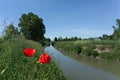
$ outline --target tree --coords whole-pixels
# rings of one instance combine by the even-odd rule
[[[120,19],[117,19],[116,22],[117,27],[113,26],[114,31],[113,34],[113,39],[120,39]]]
[[[117,24],[115,24],[119,26],[117,27],[120,28],[120,19],[118,19],[116,20]]]
[[[59,41],[63,41],[63,38],[61,36],[56,40]]]
[[[107,39],[108,37],[108,35],[107,34],[103,34],[103,39]]]
[[[55,36],[54,41],[58,41],[57,36],[56,38]]]
[[[21,18],[18,20],[20,21],[18,25],[20,28],[22,35],[27,39],[41,42],[42,43],[43,43],[45,31],[45,27],[43,23],[43,19],[38,17],[38,16],[34,14],[31,12],[27,13],[29,14],[22,14]]]
[[[16,38],[20,35],[17,27],[15,28],[16,27],[12,24],[9,24],[6,28],[4,32],[5,34],[4,33],[4,38],[8,40],[11,39],[9,40],[13,39],[12,40]]]
[[[50,42],[52,40],[49,38],[45,38],[46,43],[47,42]]]

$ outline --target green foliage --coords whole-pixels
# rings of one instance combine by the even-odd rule
[[[19,37],[20,35],[17,27],[16,29],[15,26],[13,24],[9,24],[4,31],[5,35],[4,33],[4,38],[7,40],[14,40],[14,39]]]
[[[112,53],[105,52],[103,53],[100,53],[100,57],[103,59],[113,61],[120,61],[120,51]]]
[[[79,52],[79,50],[78,50],[78,55],[81,52],[83,55],[86,55],[86,56],[93,56],[93,57],[96,57],[99,56],[101,59],[109,60],[109,61],[118,61],[119,62],[120,61],[120,40],[100,40],[100,41],[91,41],[91,40],[79,40],[79,41],[58,41],[55,43],[55,47],[58,48],[59,50],[62,50],[66,52],[66,54],[69,54],[70,53],[73,54],[77,52],[77,49],[80,49],[80,52]],[[81,52],[81,48],[82,48],[82,52]],[[80,48],[80,47],[82,47]]]
[[[11,42],[7,40],[1,41],[0,48],[1,49],[0,52],[0,79],[5,80],[65,80],[67,79],[63,76],[61,71],[59,70],[58,69],[56,65],[51,60],[51,63],[49,64],[44,65],[38,64],[35,62],[38,60],[39,56],[43,51],[43,49],[39,43],[28,40],[23,39],[25,38],[20,38],[20,40],[16,40],[15,42]],[[22,52],[23,48],[26,48],[24,47],[28,47],[37,49],[37,51],[34,56],[30,57],[25,57],[23,53]]]
[[[74,41],[81,40],[81,38],[79,38],[75,36],[76,37],[71,37],[69,38],[67,37],[65,38],[60,37],[56,40],[59,41]],[[56,37],[55,36],[55,38],[56,38]],[[55,42],[55,39],[54,40]]]
[[[42,18],[40,18],[36,15],[31,12],[27,14],[22,14],[21,18],[18,20],[20,20],[19,24],[18,24],[20,28],[22,33],[26,39],[37,41],[41,42],[42,44],[43,42],[45,31],[45,26],[44,26]]]
[[[70,51],[75,54],[80,54],[82,50],[82,49],[81,45],[77,44],[75,44],[71,41],[67,41],[65,42],[57,42],[55,43],[55,47],[59,47],[57,48],[62,49],[65,51]],[[68,42],[68,43],[67,44],[67,42]]]
[[[55,42],[58,41],[57,37],[55,37],[54,40]]]
[[[120,39],[120,19],[118,19],[116,20],[117,26],[118,27],[113,26],[114,31],[113,34],[113,39]]]
[[[111,35],[103,34],[103,37],[102,35],[101,40],[112,40],[113,38],[113,36]]]
[[[92,50],[91,54],[94,58],[95,57],[99,56],[99,53],[96,51]]]
[[[91,56],[92,50],[93,49],[87,48],[85,49],[83,49],[82,53],[86,55],[87,56]]]
[[[120,19],[116,19],[116,22],[118,26],[119,29],[120,27]]]
[[[103,52],[105,53],[100,53],[100,57],[104,59],[111,60],[112,58],[112,54],[111,54],[107,52]]]
[[[74,48],[75,53],[77,54],[81,54],[82,50],[82,47],[79,45],[75,45]]]

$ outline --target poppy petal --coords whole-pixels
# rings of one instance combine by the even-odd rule
[[[40,63],[45,64],[50,62],[51,58],[48,54],[44,53],[42,54],[41,54],[37,62],[38,63]]]
[[[30,57],[33,56],[36,51],[35,49],[30,48],[26,48],[22,50],[24,51],[23,52],[26,57]]]

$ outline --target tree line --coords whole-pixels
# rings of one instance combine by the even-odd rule
[[[103,34],[102,36],[98,37],[84,38],[84,40],[120,40],[120,19],[116,19],[116,26],[112,26],[113,30],[114,30],[112,34],[111,35]],[[80,36],[79,38],[75,36],[75,37],[66,38],[68,37],[65,38],[59,37],[60,38],[55,37],[54,40],[55,41],[70,41],[81,40]]]
[[[35,41],[40,42],[43,46],[46,42],[50,42],[51,41],[50,38],[45,38],[44,33],[45,35],[46,29],[45,31],[45,26],[43,22],[43,19],[41,18],[37,15],[31,12],[27,13],[29,14],[22,14],[20,18],[19,17],[19,21],[18,26],[14,26],[14,24],[12,23],[6,26],[6,29],[5,27],[3,38],[7,40],[16,40],[14,39],[21,37],[19,36],[23,36],[26,39]],[[116,19],[116,26],[112,26],[113,30],[114,30],[112,34],[111,35],[103,34],[102,37],[96,37],[98,38],[97,39],[104,40],[119,40],[120,38],[120,19]],[[60,38],[55,37],[54,40],[55,41],[70,41],[81,40],[80,36],[79,38],[75,36],[76,37],[69,37],[71,38],[65,37],[67,38],[58,37]],[[87,38],[88,41],[88,39],[92,40],[96,39],[96,38]]]

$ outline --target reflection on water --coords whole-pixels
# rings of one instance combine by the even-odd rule
[[[45,50],[45,52],[51,55],[53,60],[54,60],[59,67],[66,76],[68,76],[68,79],[71,80],[120,80],[116,75],[115,77],[115,74],[108,72],[103,69],[99,66],[99,68],[95,68],[94,66],[96,65],[92,66],[88,64],[87,66],[85,63],[84,64],[84,60],[81,59],[83,61],[78,61],[74,59],[64,55],[53,47],[51,45],[50,47],[46,47]],[[88,61],[85,60],[85,62],[87,62],[87,63],[90,62],[92,64],[88,59]]]

